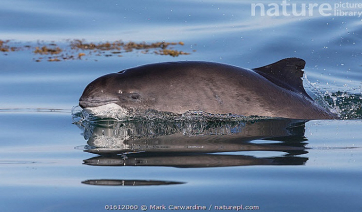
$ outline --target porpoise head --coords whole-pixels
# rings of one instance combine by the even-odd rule
[[[128,80],[123,80],[122,73],[112,73],[98,78],[89,84],[85,89],[82,95],[79,100],[79,105],[83,108],[89,108],[101,106],[114,103],[120,106],[132,104],[133,105],[141,102],[140,94],[137,89],[131,88],[133,83]]]

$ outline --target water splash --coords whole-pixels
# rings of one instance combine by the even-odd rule
[[[337,91],[335,92],[323,91],[319,89],[317,83],[312,83],[308,80],[306,75],[303,80],[307,93],[309,94],[316,103],[336,114],[338,114],[341,119],[347,120],[362,119],[362,88],[352,89],[352,88],[347,91]]]
[[[336,110],[340,116],[341,119],[349,119],[347,120],[356,119],[362,119],[362,92],[361,94],[337,91],[333,93],[327,92],[326,91],[323,97],[325,102],[326,101],[334,110]]]
[[[178,114],[170,112],[159,111],[151,109],[145,110],[141,110],[127,109],[119,107],[111,106],[105,105],[107,106],[101,106],[96,109],[83,109],[77,105],[72,108],[72,113],[73,123],[80,123],[84,121],[91,122],[95,122],[99,123],[103,121],[113,120],[120,121],[187,121],[202,121],[206,122],[229,121],[251,121],[272,119],[276,119],[276,118],[260,116],[245,116],[233,114],[215,114],[209,113],[202,111],[188,111],[182,114]]]
[[[113,142],[108,137],[112,137],[123,140],[146,138],[153,138],[159,136],[169,135],[177,133],[180,133],[186,136],[219,135],[228,135],[240,133],[244,127],[246,122],[244,121],[231,121],[221,120],[218,121],[192,120],[132,120],[122,121],[107,119],[89,121],[89,120],[84,119],[73,123],[76,125],[82,130],[85,140],[89,140],[96,134],[97,139],[102,138],[102,140],[107,140],[107,144]],[[109,129],[112,129],[110,133]]]

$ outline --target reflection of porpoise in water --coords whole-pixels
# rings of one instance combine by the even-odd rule
[[[208,62],[178,62],[162,63],[146,65],[103,76],[90,83],[85,89],[79,101],[79,105],[92,111],[99,106],[111,105],[120,108],[124,111],[145,111],[149,109],[180,114],[190,111],[202,111],[213,114],[233,114],[245,116],[256,116],[278,117],[298,119],[332,119],[336,116],[315,103],[304,89],[302,79],[305,61],[297,58],[287,58],[272,64],[251,70],[228,65]]]
[[[107,121],[102,123],[92,124],[84,128],[84,133],[88,146],[85,147],[85,151],[92,153],[103,155],[109,154],[138,153],[142,152],[153,153],[202,153],[259,151],[280,152],[285,152],[291,155],[305,154],[305,147],[304,126],[305,121],[286,119],[271,119],[246,122],[188,122],[184,121],[180,122],[136,121],[119,122]],[[273,143],[268,142],[255,144],[251,141],[256,140],[273,140],[279,142]],[[290,140],[294,141],[289,145]]]
[[[305,121],[289,119],[269,119],[246,122],[201,122],[175,121],[171,122],[159,121],[127,121],[123,122],[109,121],[93,122],[89,125],[83,122],[84,132],[83,134],[87,140],[88,145],[83,146],[84,151],[101,155],[101,156],[84,160],[84,164],[98,166],[153,166],[192,167],[216,167],[262,165],[303,165],[309,158],[299,156],[307,153],[304,125]],[[267,156],[250,156],[261,152],[268,152]],[[221,154],[209,154],[211,153],[223,153]]]

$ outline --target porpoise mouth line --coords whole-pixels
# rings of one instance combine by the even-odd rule
[[[118,101],[116,100],[107,100],[103,101],[97,100],[90,101],[86,100],[80,100],[79,103],[80,106],[84,108],[96,107],[109,104],[114,103],[116,104]]]

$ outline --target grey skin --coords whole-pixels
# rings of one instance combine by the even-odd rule
[[[89,108],[114,103],[126,109],[141,110],[153,109],[154,110],[182,114],[188,111],[202,111],[214,114],[234,114],[246,116],[261,116],[311,120],[316,119],[333,119],[337,116],[316,104],[304,89],[302,79],[305,61],[298,58],[287,58],[272,64],[251,70],[223,64],[208,62],[177,62],[161,63],[145,65],[102,76],[89,84],[85,89],[79,101],[79,105],[83,108]]]

